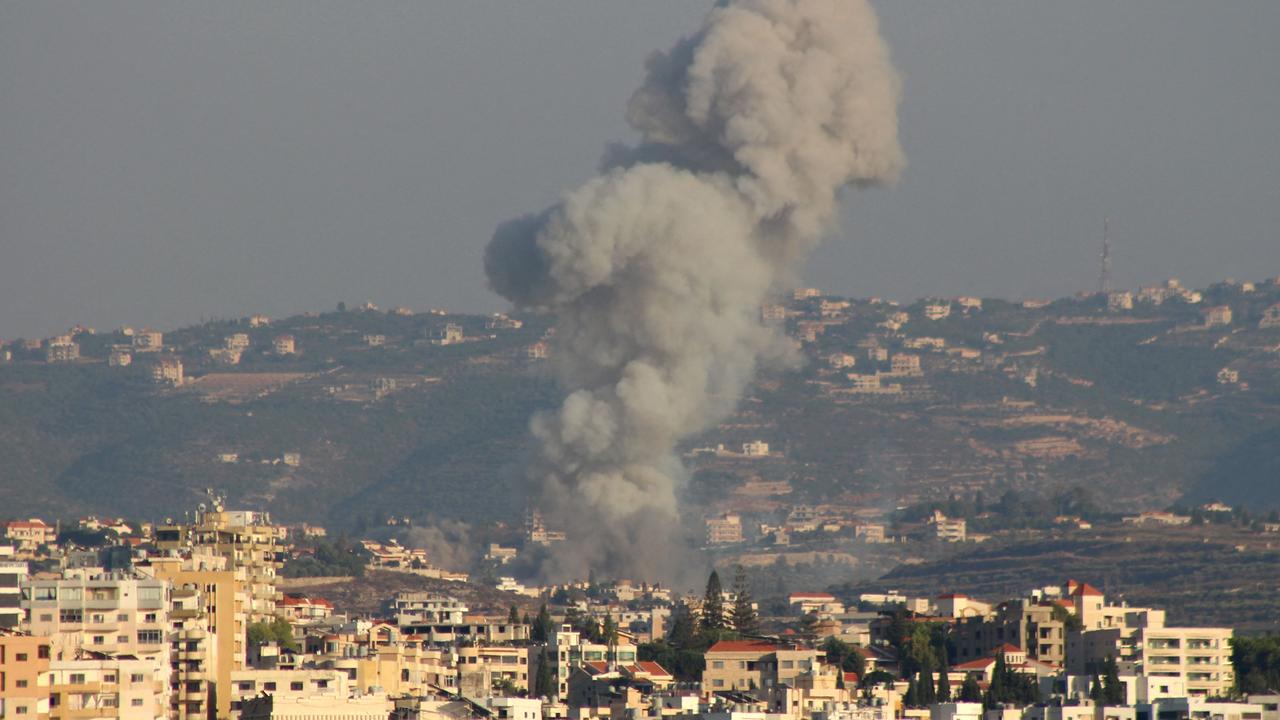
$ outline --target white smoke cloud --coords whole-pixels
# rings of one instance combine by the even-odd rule
[[[665,575],[673,558],[672,537],[678,534],[678,493],[685,476],[673,448],[681,438],[706,429],[731,412],[760,362],[784,358],[790,348],[776,331],[759,323],[758,307],[832,227],[842,188],[895,181],[905,162],[896,136],[899,82],[867,0],[740,0],[715,7],[699,32],[649,60],[647,79],[628,104],[628,120],[644,138],[637,148],[610,148],[603,173],[540,215],[518,219],[500,227],[486,252],[486,270],[493,288],[519,306],[547,308],[558,315],[554,360],[567,397],[557,411],[537,415],[530,424],[541,450],[532,474],[544,484],[546,512],[570,533],[548,574],[582,576],[589,567],[648,579]]]

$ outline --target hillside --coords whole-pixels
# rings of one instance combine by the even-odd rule
[[[1046,493],[1075,485],[1093,489],[1115,509],[1164,507],[1182,498],[1247,502],[1259,509],[1280,507],[1280,326],[1258,327],[1280,302],[1280,285],[1268,281],[1252,288],[1224,283],[1198,292],[1160,286],[1132,303],[1098,296],[1022,305],[999,300],[921,301],[909,306],[815,295],[765,310],[801,342],[807,363],[798,369],[762,374],[735,415],[684,448],[693,479],[687,492],[693,513],[735,509],[766,516],[802,502],[886,509],[923,499],[1016,490]],[[111,366],[108,356],[139,341],[119,331],[75,334],[80,358],[49,362],[49,342],[10,341],[0,372],[0,515],[66,517],[90,511],[159,519],[189,511],[211,486],[225,492],[231,505],[269,509],[281,522],[308,521],[355,532],[397,517],[519,522],[528,495],[521,471],[529,415],[558,400],[548,363],[537,355],[550,319],[534,315],[505,320],[477,316],[346,310],[259,322],[221,321],[165,332],[161,351],[130,350],[131,365]],[[176,387],[151,380],[160,358],[181,359],[187,382]],[[770,454],[750,457],[734,451],[756,439],[769,443]],[[751,495],[751,480],[782,483],[785,490]],[[296,353],[278,354],[273,341],[291,335]],[[1230,307],[1229,323],[1217,312],[1207,326],[1205,308]]]

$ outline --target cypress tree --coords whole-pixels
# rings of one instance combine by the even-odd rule
[[[731,610],[731,620],[733,628],[736,632],[746,635],[753,635],[759,632],[759,619],[754,607],[746,575],[742,566],[738,565],[736,569],[733,590],[735,596],[733,606]]]
[[[982,693],[975,677],[972,673],[968,673],[965,677],[960,689],[959,700],[965,702],[982,702]]]
[[[703,632],[713,632],[725,629],[722,586],[717,572],[713,569],[708,578],[707,584],[701,611],[700,628]]]
[[[945,650],[942,654],[942,661],[938,676],[937,687],[935,694],[936,702],[941,703],[951,702],[952,696],[949,678],[949,669]]]

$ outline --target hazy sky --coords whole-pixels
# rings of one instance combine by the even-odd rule
[[[632,138],[622,118],[625,101],[642,76],[643,58],[694,27],[710,3],[649,0],[354,2],[41,1],[0,3],[0,338],[49,335],[80,321],[106,330],[124,323],[170,328],[211,316],[279,315],[358,302],[481,311],[502,307],[484,285],[480,256],[495,224],[518,213],[539,210],[590,176],[606,141]],[[885,32],[905,81],[901,134],[910,165],[899,187],[850,197],[844,227],[812,260],[805,280],[833,292],[907,299],[919,295],[1055,296],[1094,286],[1102,217],[1111,217],[1117,285],[1137,285],[1175,275],[1192,284],[1280,273],[1280,2],[1173,0],[878,0]]]

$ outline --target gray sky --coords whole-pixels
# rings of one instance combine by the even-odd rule
[[[606,141],[632,138],[622,118],[625,101],[641,78],[643,58],[693,28],[710,3],[645,1],[219,2],[0,2],[0,338],[49,335],[80,321],[106,330],[124,323],[169,328],[209,318],[326,309],[340,301],[484,311],[502,307],[484,285],[480,254],[496,223],[522,212],[539,210],[590,176]],[[1117,285],[1148,283],[1173,275],[1193,284],[1280,275],[1280,5],[1270,0],[1211,3],[1189,0],[910,0],[876,2],[904,82],[902,134],[910,165],[899,187],[850,197],[843,230],[815,255],[805,280],[835,293],[905,299],[920,295],[1057,296],[1094,286],[1102,216],[1111,216]]]

